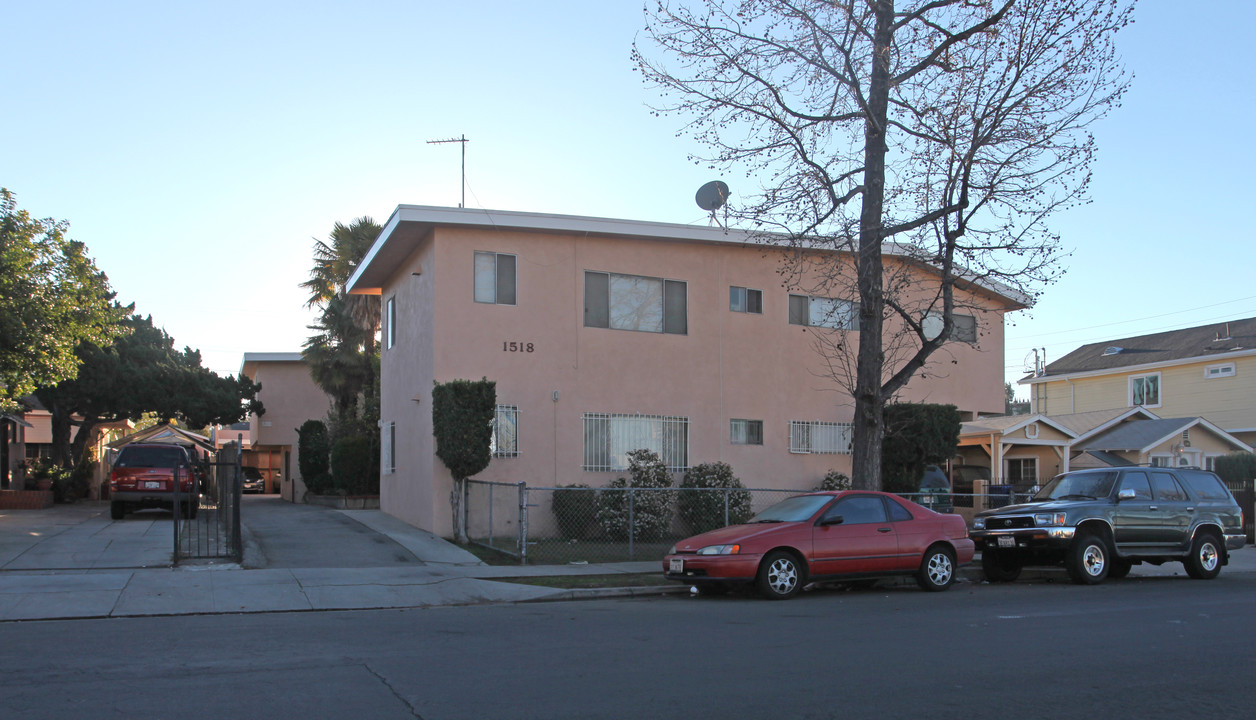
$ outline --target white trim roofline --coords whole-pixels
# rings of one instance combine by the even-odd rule
[[[1108,421],[1099,425],[1076,437],[1075,442],[1080,443],[1112,428],[1136,414],[1141,414],[1152,420],[1161,420],[1159,416],[1142,406],[1136,406]]]
[[[1253,452],[1252,448],[1202,417],[1196,417],[1188,423],[1161,438],[1139,451],[1141,455],[1149,453],[1156,447],[1163,444],[1172,438],[1179,435],[1184,431],[1197,426],[1201,426],[1208,429],[1237,446],[1241,452]]]
[[[1048,416],[1040,414],[1027,416],[1026,420],[1022,421],[1003,430],[1002,433],[1005,437],[1010,433],[1017,431],[1035,422],[1039,422],[1048,425],[1075,440],[1077,436],[1074,432],[1052,420]]]
[[[1050,374],[1023,378],[1017,381],[1017,385],[1032,385],[1055,381],[1078,379],[1111,375],[1129,374],[1172,367],[1254,356],[1256,356],[1256,348],[1247,348],[1242,350],[1149,363],[1134,365],[1127,365],[1110,368],[1069,373]]]
[[[372,266],[404,224],[420,230],[437,226],[630,237],[654,240],[674,240],[765,247],[756,238],[787,236],[778,233],[682,224],[530,212],[412,205],[402,204],[397,207],[347,283],[347,291],[352,294],[369,294],[382,284],[382,277],[388,272]],[[1021,307],[1032,307],[1034,298],[994,280],[977,278],[961,269],[954,274],[958,282],[971,284]],[[925,264],[911,246],[885,242],[882,252]]]

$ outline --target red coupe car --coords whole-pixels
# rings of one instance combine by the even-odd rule
[[[664,577],[693,585],[704,593],[722,592],[737,584],[755,583],[762,594],[771,599],[789,599],[811,582],[839,580],[869,580],[892,575],[914,575],[922,589],[933,591],[945,590],[953,583],[957,567],[972,563],[975,543],[970,539],[962,516],[938,513],[891,494],[867,491],[813,492],[790,497],[742,523],[701,534],[677,543],[663,560]]]

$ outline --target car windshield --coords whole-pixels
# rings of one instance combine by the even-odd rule
[[[749,523],[799,522],[807,520],[817,513],[820,509],[833,500],[833,495],[803,495],[791,497],[764,510],[750,519]]]
[[[178,447],[172,446],[168,447],[125,447],[114,464],[118,467],[172,467],[185,461],[186,457],[183,450]]]
[[[1100,472],[1068,473],[1054,477],[1033,499],[1038,501],[1075,498],[1088,498],[1097,499],[1109,496],[1115,481],[1117,473],[1106,471]]]

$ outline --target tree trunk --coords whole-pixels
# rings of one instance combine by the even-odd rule
[[[51,432],[52,436],[51,461],[63,467],[70,467],[72,421],[69,413],[62,410],[61,404],[53,402],[50,409],[51,415]]]
[[[868,116],[865,120],[865,163],[858,250],[857,277],[860,305],[860,321],[855,394],[855,416],[852,455],[852,487],[856,489],[881,489],[881,451],[884,432],[882,417],[884,402],[881,386],[881,369],[883,365],[883,269],[881,253],[885,185],[886,140],[890,75],[889,64],[893,36],[894,0],[878,0],[875,4],[876,23],[873,63],[868,89]]]

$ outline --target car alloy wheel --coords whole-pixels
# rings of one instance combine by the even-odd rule
[[[939,547],[930,549],[925,555],[917,580],[921,588],[930,591],[941,591],[946,589],[953,583],[955,575],[955,562],[949,550]]]
[[[797,594],[801,589],[803,582],[803,572],[794,556],[782,551],[775,551],[766,557],[760,567],[758,579],[758,585],[761,592],[770,599],[787,599]]]
[[[1220,573],[1221,565],[1221,552],[1219,548],[1219,543],[1213,534],[1209,532],[1200,532],[1193,541],[1190,554],[1184,562],[1185,568],[1189,576],[1195,579],[1213,579]]]
[[[1073,582],[1080,584],[1099,584],[1107,577],[1109,566],[1109,553],[1107,545],[1100,537],[1084,532],[1076,537],[1067,557],[1066,567]]]

